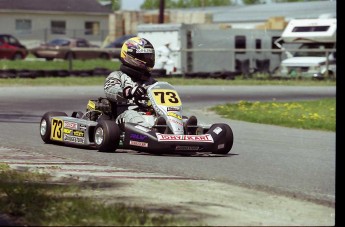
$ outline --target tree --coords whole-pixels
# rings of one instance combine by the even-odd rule
[[[114,11],[119,10],[121,7],[121,0],[111,0],[111,4],[113,12]],[[99,0],[99,2],[109,2],[109,0]]]
[[[260,2],[260,0],[243,0],[243,3],[247,5],[255,4],[259,4]]]
[[[120,9],[121,7],[121,1],[119,0],[111,0],[112,6],[112,10],[115,11]]]
[[[222,6],[231,5],[233,1],[229,0],[165,0],[165,8],[182,8],[199,7],[218,6]],[[159,7],[159,1],[155,0],[145,0],[145,2],[141,5],[141,9],[158,9]]]
[[[165,8],[183,8],[200,7],[221,6],[225,6],[232,5],[234,1],[235,0],[165,0]],[[159,1],[157,0],[145,0],[145,2],[141,5],[141,9],[158,9],[159,7]],[[244,4],[249,5],[262,3],[262,0],[242,0]],[[302,2],[307,0],[270,0],[273,2]],[[318,1],[316,0],[308,0],[311,1]]]
[[[159,7],[159,1],[155,0],[145,0],[143,4],[142,4],[140,8],[143,9],[158,9]],[[166,8],[168,4],[167,5],[167,0],[164,1],[166,1],[165,6]]]

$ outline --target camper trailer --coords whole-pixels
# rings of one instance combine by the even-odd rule
[[[302,77],[317,78],[321,79],[326,78],[336,78],[336,36],[337,22],[335,18],[327,18],[323,19],[295,19],[290,21],[280,37],[276,42],[276,45],[286,52],[288,58],[282,61],[280,66],[273,76],[290,78],[293,77]],[[298,45],[295,51],[291,50],[291,45]]]
[[[270,73],[279,67],[280,62],[286,57],[276,45],[274,45],[274,41],[280,37],[282,30],[239,29],[235,29],[227,26],[216,24],[143,24],[137,26],[138,36],[148,39],[152,43],[156,50],[156,64],[154,70],[166,73],[168,75],[180,75],[192,77],[212,77],[233,78],[238,75],[248,75],[254,72]],[[169,57],[162,56],[161,52],[165,47],[169,47]]]

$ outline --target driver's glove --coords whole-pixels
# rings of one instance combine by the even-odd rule
[[[143,86],[137,85],[138,86],[131,87],[129,86],[123,89],[123,96],[128,99],[133,98],[141,99],[142,97],[146,95],[146,90]]]

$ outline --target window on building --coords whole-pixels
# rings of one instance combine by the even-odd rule
[[[51,33],[54,34],[66,34],[66,22],[64,21],[51,21]]]
[[[292,32],[322,32],[329,31],[327,30],[331,27],[329,26],[298,26],[293,28]]]
[[[272,37],[271,45],[272,53],[280,53],[276,51],[273,50],[281,49],[275,44],[276,40],[277,40],[281,37]],[[281,45],[285,42],[282,40],[280,40],[279,43]]]
[[[261,39],[255,39],[255,48],[258,53],[262,48],[262,46]]]
[[[246,37],[244,36],[235,36],[235,49],[246,49]],[[236,53],[242,53],[246,52],[244,50],[242,51],[236,50]]]
[[[100,29],[100,22],[85,22],[85,35],[99,35]]]
[[[15,28],[18,33],[30,33],[32,29],[31,20],[25,19],[16,19],[15,22]]]

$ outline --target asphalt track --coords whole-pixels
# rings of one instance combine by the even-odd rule
[[[335,97],[335,87],[253,86],[177,86],[184,106],[185,115],[195,114],[201,123],[210,124],[224,121],[230,125],[234,133],[234,145],[229,155],[225,156],[199,156],[195,157],[175,156],[159,156],[128,151],[124,151],[113,154],[101,154],[95,151],[69,147],[48,145],[44,144],[39,136],[38,123],[44,112],[55,110],[64,111],[69,114],[75,110],[84,110],[88,99],[103,96],[102,87],[2,87],[0,93],[0,142],[2,146],[19,149],[29,149],[43,154],[48,153],[56,156],[71,158],[83,161],[90,161],[116,167],[136,169],[140,171],[155,172],[180,176],[195,179],[204,179],[236,185],[302,198],[313,201],[334,206],[335,198],[335,133],[312,130],[304,130],[250,123],[224,119],[207,110],[208,107],[217,104],[242,100],[255,101],[264,101],[307,100],[328,97]]]

